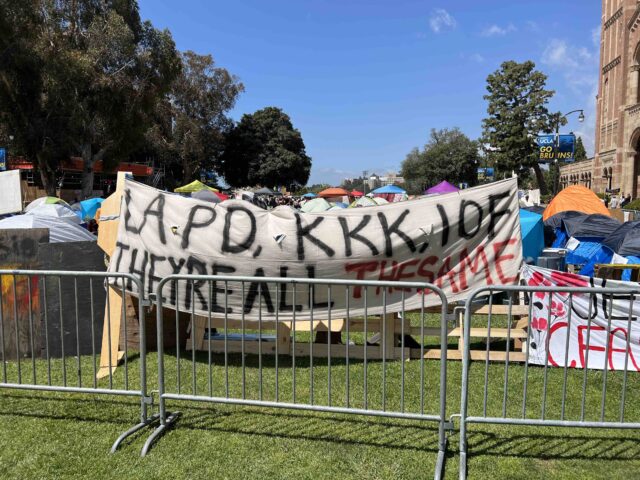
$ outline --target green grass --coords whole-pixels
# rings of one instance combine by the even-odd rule
[[[403,479],[432,478],[437,452],[437,423],[295,411],[168,401],[168,408],[184,412],[177,424],[154,447],[145,459],[138,457],[148,429],[126,442],[117,454],[108,454],[111,444],[119,434],[138,421],[139,407],[137,398],[79,395],[4,390],[0,392],[0,478],[180,478]],[[640,432],[632,431],[470,425],[468,478],[640,478]],[[382,377],[386,379],[386,409],[419,412],[421,361],[404,362],[405,396],[400,395],[403,362],[367,362],[368,408],[382,409]],[[191,352],[181,352],[178,363],[175,351],[165,354],[167,392],[178,392],[177,377],[180,371],[180,392],[209,395],[208,352],[199,352],[193,364]],[[296,358],[296,402],[310,403],[312,369],[314,404],[328,405],[328,365],[325,359],[315,358],[311,369],[308,358]],[[245,357],[246,398],[276,399],[275,357],[264,355],[261,390],[258,356]],[[223,355],[213,355],[212,394],[226,396],[224,379],[228,370],[231,397],[242,396],[242,357],[236,354],[228,356],[226,369]],[[502,416],[505,365],[491,364],[488,369],[487,410],[490,415]],[[560,418],[564,379],[562,368],[547,370],[546,418]],[[510,365],[506,407],[507,415],[522,416],[524,366]],[[540,418],[545,368],[528,367],[527,418]],[[566,419],[580,417],[583,370],[567,371]],[[597,420],[600,414],[603,372],[591,371],[587,374],[586,419]],[[485,363],[471,364],[469,414],[482,414],[483,405]],[[349,364],[349,406],[364,408],[364,363],[353,359]],[[331,364],[331,405],[346,406],[346,361],[333,358]],[[623,378],[622,372],[609,372],[605,418],[613,421],[619,418]],[[425,361],[425,413],[437,412],[439,361]],[[277,397],[281,401],[293,401],[292,359],[281,355],[278,365]],[[624,414],[627,421],[640,421],[640,377],[629,373]],[[461,362],[448,361],[448,414],[459,412]],[[445,478],[458,478],[458,436],[452,432],[445,466]],[[93,384],[92,357],[82,357],[80,363],[83,386]],[[139,357],[131,355],[128,362],[129,387],[138,385]],[[148,357],[150,391],[157,388],[157,356],[154,352]],[[69,386],[78,384],[77,360],[66,359],[66,375]],[[48,382],[47,361],[36,360],[37,382]],[[52,382],[62,383],[62,361],[51,361]],[[23,383],[31,380],[31,359],[21,361]],[[125,369],[120,366],[113,379],[114,388],[124,387]],[[17,363],[7,363],[7,381],[17,381]],[[308,335],[299,334],[297,341],[308,341]],[[108,378],[98,384],[108,388]]]

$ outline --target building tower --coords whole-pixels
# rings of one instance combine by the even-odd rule
[[[599,85],[596,110],[595,155],[592,171],[593,182],[592,187],[596,192],[603,192],[607,189],[619,189],[622,195],[630,194],[634,198],[640,196],[640,90],[640,2],[636,0],[603,0],[600,51]]]

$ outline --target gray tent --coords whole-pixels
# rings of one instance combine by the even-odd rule
[[[277,196],[282,195],[281,193],[270,189],[266,187],[264,187],[254,192],[254,195],[266,195]]]
[[[608,236],[604,239],[602,243],[613,251],[623,256],[640,256],[640,221],[631,221],[623,224],[615,230]]]

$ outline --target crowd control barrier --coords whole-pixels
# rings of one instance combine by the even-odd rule
[[[639,410],[631,407],[637,404],[637,396],[628,393],[637,391],[639,366],[634,355],[638,340],[637,324],[638,306],[633,304],[640,295],[640,287],[627,289],[544,286],[492,286],[474,290],[465,303],[462,390],[460,412],[460,479],[467,478],[468,425],[474,423],[532,426],[634,429],[640,428]],[[492,314],[496,295],[508,296],[506,309],[501,304],[500,315]],[[475,315],[478,304],[488,302],[488,316]],[[516,362],[522,363],[516,368],[509,368]],[[486,302],[478,302],[483,296]]]
[[[470,424],[589,428],[639,429],[640,415],[636,393],[640,387],[640,326],[640,287],[625,288],[560,286],[489,286],[474,290],[452,316],[444,291],[425,283],[254,277],[175,275],[160,280],[152,297],[117,303],[123,328],[112,329],[113,295],[131,298],[131,291],[144,292],[142,281],[133,275],[98,272],[0,270],[0,388],[88,395],[121,395],[140,400],[140,420],[114,442],[112,452],[129,436],[149,425],[154,427],[140,452],[144,457],[166,429],[176,424],[181,412],[168,409],[168,402],[203,402],[391,418],[432,422],[437,454],[434,478],[442,477],[448,436],[459,419],[460,478],[466,478]],[[158,355],[158,413],[151,416],[152,396],[148,389],[145,314],[150,299],[155,307]],[[450,360],[462,354],[461,404],[447,408],[447,348]],[[137,339],[127,338],[128,325],[137,314]],[[117,333],[121,350],[114,359],[108,346]],[[130,366],[136,350],[140,354],[139,365]],[[447,344],[459,338],[458,350]],[[104,317],[106,332],[99,331]],[[99,366],[107,369],[100,379]],[[98,360],[98,351],[109,356]]]
[[[149,437],[142,450],[143,457],[162,432],[176,421],[180,413],[167,410],[167,401],[175,400],[256,406],[431,421],[438,423],[438,456],[435,478],[440,478],[445,457],[446,393],[447,300],[443,292],[431,284],[391,282],[220,276],[178,276],[163,278],[156,289],[160,425]],[[179,348],[171,352],[165,352],[163,328],[172,322],[167,313],[174,315],[178,334],[179,312],[170,303],[184,297],[192,308],[191,317],[190,352],[185,356]],[[436,313],[427,313],[423,303],[427,294],[437,301]],[[442,352],[441,360],[426,363],[425,358],[430,347]],[[200,302],[210,306],[204,316],[195,314],[195,306]],[[413,291],[414,313],[405,308],[405,297]],[[234,296],[245,301],[239,312],[229,306]],[[164,379],[168,371],[175,372],[176,383],[168,384]],[[415,292],[421,292],[422,305],[415,309]],[[196,352],[203,334],[205,338],[204,352]],[[344,366],[339,375],[332,366],[338,363]],[[394,298],[395,313],[391,313],[391,294]],[[426,345],[429,337],[436,339],[432,345]],[[184,344],[184,339],[176,338],[176,345]],[[221,354],[214,353],[216,345],[221,347]],[[267,330],[275,332],[275,336],[266,335]],[[413,362],[404,362],[411,357],[418,359]],[[284,334],[289,341],[281,341]]]
[[[46,392],[111,395],[135,397],[140,400],[140,421],[119,437],[113,445],[112,450],[116,449],[126,437],[159,419],[158,415],[148,416],[148,405],[151,400],[147,392],[145,330],[144,321],[139,324],[139,340],[140,370],[136,372],[129,368],[128,361],[130,354],[127,338],[127,322],[132,321],[123,301],[121,316],[125,338],[118,358],[112,358],[111,353],[105,362],[108,374],[98,381],[99,359],[95,352],[100,352],[101,332],[96,331],[106,318],[107,336],[111,334],[110,320],[113,313],[110,297],[107,293],[108,283],[115,294],[124,296],[125,282],[133,282],[142,291],[142,282],[132,275],[115,273],[24,270],[0,270],[0,358],[2,362],[0,388]],[[119,359],[123,367],[113,374]],[[144,301],[139,301],[138,307],[141,314]]]

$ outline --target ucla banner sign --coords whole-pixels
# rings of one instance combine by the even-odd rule
[[[551,134],[538,136],[536,142],[539,148],[539,162],[551,162],[557,160],[565,162],[574,162],[575,144],[576,140],[574,134],[558,135]]]
[[[464,299],[471,289],[491,284],[517,283],[522,254],[516,179],[502,181],[445,195],[373,207],[347,209],[318,213],[303,213],[285,206],[268,211],[242,200],[231,200],[216,204],[169,193],[129,180],[125,184],[116,248],[110,262],[109,272],[126,272],[142,277],[148,293],[154,292],[160,279],[175,274],[303,278],[419,282],[432,283],[442,289],[451,300]],[[345,313],[348,301],[350,314],[357,314],[362,309],[364,293],[362,287],[351,287],[349,300],[342,290],[340,295],[319,284],[312,291],[307,284],[298,285],[295,295],[292,287],[277,289],[275,283],[257,280],[243,285],[233,281],[216,281],[212,288],[203,281],[185,282],[162,291],[168,305],[203,315],[209,312],[226,313],[231,318],[265,318],[276,315],[286,321],[313,308],[314,318]],[[370,315],[381,313],[383,301],[388,312],[439,304],[440,300],[431,290],[371,287],[367,290]],[[134,284],[126,288],[137,295]]]

